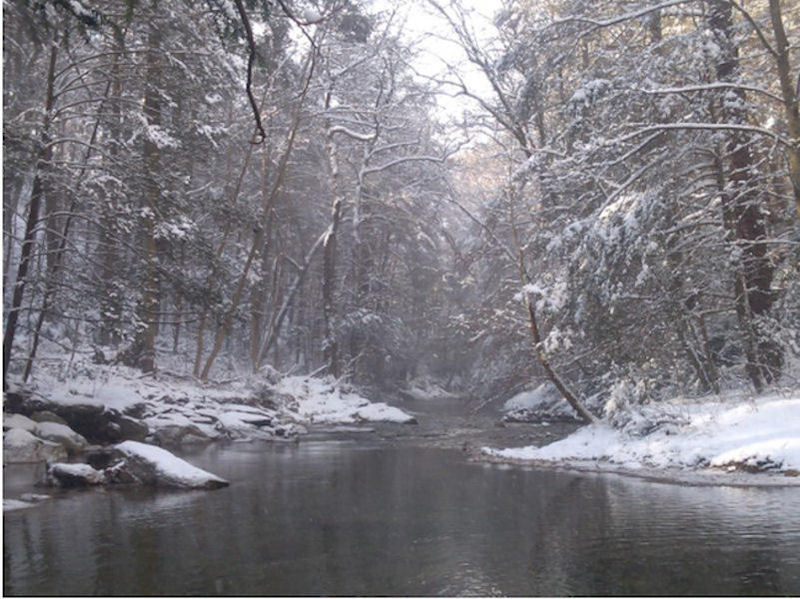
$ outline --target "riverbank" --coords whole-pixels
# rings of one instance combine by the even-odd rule
[[[563,468],[587,472],[624,474],[654,480],[700,485],[765,486],[769,485],[800,486],[800,398],[795,394],[775,394],[756,399],[729,396],[701,403],[675,401],[632,409],[624,415],[582,427],[570,435],[552,443],[505,448],[482,447],[479,458],[490,462],[545,467]]]
[[[567,417],[564,406],[537,389],[508,401],[501,411],[476,399],[456,396],[437,388],[414,386],[411,392],[394,396],[394,405],[365,398],[353,388],[325,378],[268,374],[258,377],[244,376],[203,384],[190,377],[166,371],[146,375],[120,366],[90,364],[89,360],[75,363],[68,372],[44,367],[28,386],[12,386],[4,402],[4,463],[19,463],[78,459],[87,447],[131,440],[171,448],[221,442],[275,441],[295,442],[301,439],[343,438],[376,440],[390,444],[462,450],[469,458],[487,462],[629,475],[654,480],[701,485],[800,485],[800,396],[788,393],[755,399],[731,395],[701,402],[677,401],[627,408],[592,426],[583,426]]]
[[[126,367],[91,364],[87,361],[72,367],[68,373],[45,367],[26,385],[12,383],[4,398],[4,464],[60,460],[69,457],[77,458],[93,445],[108,445],[130,440],[168,447],[216,442],[294,441],[308,432],[309,427],[358,425],[373,423],[416,424],[415,418],[399,408],[363,397],[352,388],[329,379],[294,376],[279,377],[274,372],[260,377],[242,377],[205,384],[185,376],[164,371],[145,375]]]

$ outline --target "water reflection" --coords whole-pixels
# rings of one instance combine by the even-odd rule
[[[383,595],[752,594],[800,594],[800,496],[795,489],[751,489],[680,487],[617,477],[491,467],[466,463],[458,452],[415,448],[384,448],[349,442],[314,442],[297,445],[211,447],[190,455],[191,461],[234,482],[231,487],[214,492],[96,491],[66,493],[36,508],[7,514],[4,531],[5,594],[134,594]]]

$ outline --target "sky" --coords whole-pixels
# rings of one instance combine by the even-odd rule
[[[394,0],[375,0],[374,5],[378,7],[389,7],[400,5],[400,12],[405,21],[406,36],[410,40],[418,41],[420,52],[413,65],[420,74],[429,77],[440,77],[446,72],[448,64],[457,66],[470,90],[484,96],[491,95],[491,89],[485,78],[474,65],[469,64],[463,51],[456,42],[446,20],[431,7],[426,0],[413,0],[409,2]],[[468,12],[469,24],[479,38],[488,42],[493,34],[492,17],[501,7],[501,0],[459,0]],[[473,102],[466,98],[441,96],[438,100],[442,114],[456,115],[473,106]],[[450,0],[438,0],[446,5]]]

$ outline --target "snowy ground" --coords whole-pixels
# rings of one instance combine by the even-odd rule
[[[33,398],[47,403],[103,406],[146,424],[150,432],[149,440],[158,443],[174,444],[222,439],[241,440],[288,438],[304,433],[308,424],[346,424],[374,422],[412,423],[414,418],[401,410],[381,402],[373,402],[327,379],[295,376],[280,378],[275,382],[253,377],[236,377],[232,380],[210,384],[202,384],[190,377],[161,372],[146,377],[134,369],[118,366],[96,365],[85,362],[67,372],[42,368],[25,388],[33,393]]]
[[[795,394],[786,397],[774,395],[748,401],[721,400],[703,403],[669,403],[639,408],[615,426],[606,421],[584,427],[562,440],[540,447],[532,446],[503,449],[484,448],[481,453],[491,460],[542,463],[572,467],[650,474],[654,471],[713,474],[751,472],[780,474],[786,484],[800,484],[800,397]]]
[[[303,422],[318,424],[349,424],[365,422],[381,422],[412,423],[416,422],[412,416],[400,409],[381,402],[372,402],[351,391],[347,391],[333,384],[330,380],[297,376],[283,378],[274,387],[278,393],[294,398],[287,407],[293,413]]]

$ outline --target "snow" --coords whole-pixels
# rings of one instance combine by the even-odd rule
[[[346,391],[328,379],[321,379],[297,376],[283,378],[276,386],[276,392],[290,395],[295,398],[296,402],[292,409],[298,418],[311,423],[348,424],[365,421],[373,421],[404,423],[416,422],[412,415],[382,402],[374,403],[353,392]]]
[[[211,482],[227,484],[225,480],[194,466],[163,449],[152,445],[134,441],[125,441],[115,446],[126,457],[137,458],[154,466],[159,480],[170,484],[192,488],[199,488]]]
[[[9,414],[3,413],[3,429],[21,429],[33,434],[38,423],[21,414]]]
[[[643,407],[621,428],[606,421],[584,427],[564,439],[542,447],[533,446],[505,449],[483,448],[484,455],[502,459],[551,462],[569,465],[585,465],[588,461],[596,466],[609,465],[634,470],[646,468],[695,470],[720,469],[725,470],[800,471],[800,397],[769,396],[754,402],[716,402]]]
[[[405,423],[415,422],[412,416],[385,403],[373,403],[330,379],[296,376],[283,378],[276,372],[270,377],[235,376],[223,383],[202,383],[189,376],[163,371],[147,376],[136,370],[119,365],[100,365],[91,363],[89,355],[79,357],[69,369],[48,367],[46,361],[29,384],[17,388],[45,404],[97,406],[140,421],[148,427],[150,436],[144,440],[163,444],[231,439],[242,441],[288,438],[307,432],[303,425],[311,423],[352,424],[373,421]],[[38,424],[22,416],[5,414],[3,428],[20,428],[36,434]],[[74,442],[82,446],[86,441],[77,437]]]
[[[28,508],[33,506],[35,504],[15,499],[3,499],[3,512]]]
[[[408,388],[404,390],[403,394],[417,401],[431,401],[458,398],[457,394],[451,393],[429,378],[424,377],[413,380],[409,383]]]
[[[81,376],[73,376],[66,381],[62,381],[46,372],[38,373],[34,390],[47,401],[53,402],[65,405],[97,405],[121,411],[143,400],[137,391],[142,386],[141,382],[131,380],[121,375],[97,368],[98,378],[92,378]]]
[[[39,440],[30,432],[21,428],[12,428],[5,433],[3,438],[4,446],[14,448],[27,446],[35,443]]]
[[[87,445],[88,443],[84,437],[67,426],[56,422],[40,422],[36,424],[35,428],[32,432],[41,438],[52,441],[58,441],[62,439],[67,439],[78,445]]]
[[[84,480],[90,484],[99,484],[104,482],[104,475],[102,471],[98,471],[88,464],[76,463],[56,463],[50,467],[49,472],[56,477],[63,476],[73,477]]]
[[[506,401],[501,410],[506,413],[506,420],[528,421],[541,418],[565,420],[575,420],[578,416],[571,406],[563,400],[558,391],[549,383],[544,383],[532,390],[521,392]]]

